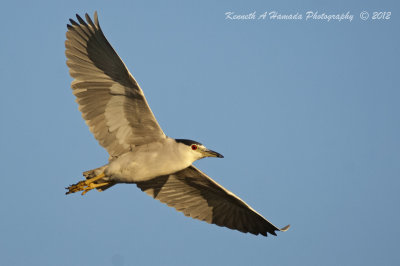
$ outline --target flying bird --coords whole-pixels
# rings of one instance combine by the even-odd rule
[[[142,90],[121,59],[105,37],[99,24],[97,12],[94,12],[94,21],[86,14],[86,22],[77,14],[77,22],[71,19],[67,27],[65,46],[69,72],[73,79],[71,86],[84,119],[97,140],[109,153],[109,163],[98,168],[84,172],[84,180],[68,187],[66,194],[82,191],[82,195],[93,189],[103,191],[119,183],[133,183],[147,194],[190,217],[243,232],[267,236],[267,232],[276,236],[275,231],[287,231],[290,225],[279,229],[239,198],[192,165],[194,161],[207,157],[224,158],[221,154],[207,148],[197,141],[171,138],[164,134],[149,106]]]

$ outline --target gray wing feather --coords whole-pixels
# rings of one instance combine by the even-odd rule
[[[106,39],[101,29],[98,21],[97,12],[94,13],[94,23],[86,13],[86,22],[77,14],[78,23],[71,19],[71,24],[67,26],[68,30],[66,34],[67,39],[65,43],[66,49],[67,64],[70,70],[70,74],[74,79],[71,85],[83,117],[95,137],[111,156],[118,156],[131,150],[135,146],[155,141],[165,137],[150,108],[141,89],[120,58]]]
[[[267,237],[267,233],[276,235],[275,231],[286,231],[290,226],[279,229],[258,213],[238,197],[231,192],[227,190],[209,177],[193,166],[187,168],[171,175],[161,176],[151,180],[136,183],[139,188],[154,198],[183,213],[187,216],[221,226],[247,233],[248,232],[256,235],[261,234]]]

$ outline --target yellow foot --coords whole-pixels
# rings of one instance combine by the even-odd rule
[[[69,191],[65,193],[67,194],[74,193],[79,191],[83,191],[82,194],[83,195],[84,195],[89,191],[95,188],[105,186],[110,184],[106,182],[97,184],[94,183],[94,182],[104,177],[105,176],[104,173],[101,174],[93,178],[82,181],[79,182],[66,188]]]

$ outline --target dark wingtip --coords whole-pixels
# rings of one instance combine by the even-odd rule
[[[280,231],[284,232],[287,231],[290,227],[290,225],[288,225],[282,228],[281,229],[277,228],[275,230],[264,232],[260,232],[260,234],[261,234],[266,237],[267,237],[267,233],[270,233],[272,235],[277,236],[277,235],[275,231]]]
[[[70,21],[71,25],[76,25],[74,26],[79,25],[75,20],[71,19],[68,20]]]
[[[279,230],[283,232],[287,231],[291,226],[289,225],[286,226],[280,229]]]
[[[79,23],[86,26],[87,25],[85,21],[84,21],[80,15],[76,14],[77,20],[78,18]]]
[[[87,23],[89,23],[89,25],[93,27],[94,30],[95,28],[95,26],[93,22],[88,13],[86,13],[85,16]]]
[[[94,20],[95,24],[99,29],[100,27],[98,17],[98,13],[96,10],[94,13]]]

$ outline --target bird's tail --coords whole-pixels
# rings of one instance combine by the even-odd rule
[[[87,179],[93,178],[103,173],[106,167],[107,166],[103,166],[92,170],[89,170],[85,172],[83,172],[83,176]],[[116,184],[117,183],[110,183],[110,181],[106,178],[108,177],[104,177],[94,182],[96,184],[104,183],[106,182],[111,184],[104,186],[103,186],[96,188],[99,191],[104,191]]]

